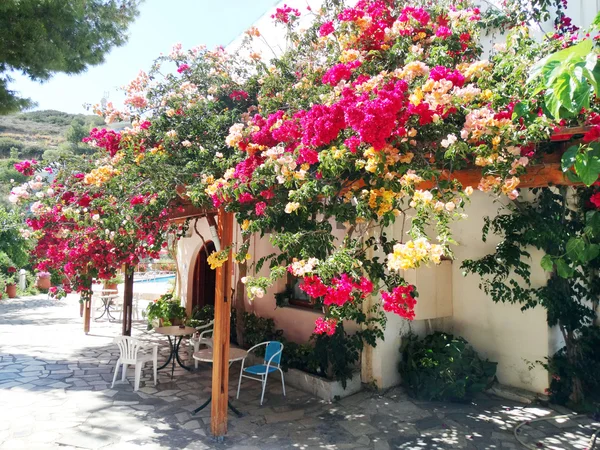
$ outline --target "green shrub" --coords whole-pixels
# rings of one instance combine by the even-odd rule
[[[262,342],[269,341],[282,341],[283,330],[276,330],[273,319],[260,317],[252,313],[244,312],[243,316],[244,334],[244,340],[247,346],[251,347]]]
[[[436,332],[420,340],[417,336],[411,335],[407,337],[401,349],[403,358],[399,366],[403,384],[407,387],[409,394],[419,399],[426,400],[435,400],[464,401],[470,399],[475,394],[484,390],[490,386],[495,377],[497,363],[481,359],[465,339],[444,333]]]
[[[16,149],[20,152],[25,145],[21,142],[12,138],[6,137],[0,137],[0,158],[8,158],[11,153],[11,149]]]
[[[575,365],[569,364],[564,347],[554,354],[544,366],[552,376],[548,393],[552,402],[557,404],[566,405],[576,410],[584,412],[600,412],[600,328],[595,326],[582,327],[581,335],[577,337],[579,352],[577,356]],[[583,392],[584,404],[574,404],[569,400],[573,389],[573,379],[575,375],[581,380]]]

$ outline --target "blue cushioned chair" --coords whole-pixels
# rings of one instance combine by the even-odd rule
[[[248,378],[262,382],[262,392],[260,404],[261,406],[263,403],[265,390],[268,374],[278,370],[281,374],[281,378],[283,393],[285,397],[285,388],[283,371],[280,367],[281,358],[284,345],[276,341],[268,341],[256,345],[248,350],[246,357],[242,361],[237,393],[237,398],[239,398],[242,377]],[[249,367],[245,367],[245,359],[251,352],[262,346],[266,346],[265,351],[264,364],[255,365]]]

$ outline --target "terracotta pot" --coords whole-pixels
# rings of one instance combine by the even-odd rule
[[[50,277],[44,277],[42,278],[38,277],[37,280],[36,284],[39,289],[49,289],[51,286],[51,282]]]
[[[15,298],[17,295],[17,288],[16,284],[8,284],[6,287],[6,291],[8,298]]]
[[[109,284],[105,283],[104,285],[104,289],[107,290],[118,290],[118,285],[113,283]]]
[[[169,321],[171,324],[171,326],[177,326],[182,324],[184,322],[180,319],[170,319]],[[159,318],[159,327],[161,327],[165,326],[164,324],[164,320],[161,318]]]

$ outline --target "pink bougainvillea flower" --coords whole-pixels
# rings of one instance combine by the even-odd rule
[[[177,72],[181,74],[182,73],[190,69],[190,66],[187,64],[182,64],[177,68]]]
[[[229,96],[232,100],[236,101],[240,101],[248,99],[249,96],[248,93],[242,90],[234,90]]]
[[[255,212],[257,216],[262,216],[266,213],[265,212],[267,205],[266,203],[261,201],[262,202],[258,202],[255,206]]]
[[[330,336],[334,335],[335,333],[338,322],[337,319],[333,318],[325,319],[320,317],[316,319],[314,333],[317,334],[326,334]]]
[[[319,29],[319,35],[322,37],[327,36],[330,34],[334,32],[334,28],[333,23],[332,21],[329,21],[322,24]]]
[[[383,291],[381,291],[381,297],[383,301],[383,307],[385,311],[394,313],[406,319],[411,320],[415,319],[414,307],[416,304],[416,300],[413,296],[414,287],[411,285],[406,286],[399,286],[394,288],[391,293]]]
[[[290,7],[285,4],[281,8],[277,8],[275,14],[271,15],[271,18],[281,23],[288,24],[292,16],[300,17],[300,13],[299,10]]]
[[[15,163],[14,166],[15,170],[16,170],[26,176],[33,176],[35,172],[35,166],[39,163],[34,159],[30,160],[26,160],[22,161],[19,163]]]

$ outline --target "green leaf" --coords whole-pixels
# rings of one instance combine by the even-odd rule
[[[596,28],[599,28],[600,26],[600,13],[598,13],[595,18],[593,22],[592,21],[592,26]]]
[[[518,118],[523,117],[529,114],[529,107],[526,103],[522,102],[519,102],[515,104],[513,112],[513,117],[512,115],[513,120]]]
[[[559,276],[566,279],[572,277],[574,273],[574,269],[564,260],[560,257],[556,262],[557,272]]]
[[[554,265],[552,257],[549,255],[544,255],[540,262],[541,266],[545,271],[550,272],[553,270]]]
[[[581,59],[586,58],[589,53],[592,52],[593,44],[592,39],[587,39],[574,46],[562,50],[549,55],[537,62],[532,67],[528,81],[529,82],[535,78],[541,73],[544,74],[544,78],[548,81],[550,81],[554,71],[559,69],[558,65],[568,60],[573,61],[574,56]]]
[[[579,150],[579,146],[571,146],[563,155],[561,161],[562,168],[563,172],[565,172],[572,168],[575,162],[575,158]]]
[[[599,256],[600,252],[600,246],[597,244],[590,244],[586,249],[584,253],[584,261],[581,262],[588,262],[594,259]]]
[[[596,211],[588,211],[586,214],[586,224],[590,227],[592,228],[594,235],[596,235],[600,234],[600,213]]]
[[[597,156],[596,156],[589,151],[584,151],[583,153],[579,153],[576,155],[575,168],[577,174],[585,185],[589,187],[597,180],[600,173],[600,161]]]
[[[573,262],[585,262],[585,257],[586,245],[582,238],[571,238],[567,243],[566,248],[567,254]]]
[[[588,146],[583,152],[579,153],[575,156],[575,171],[583,183],[587,186],[591,186],[598,178],[598,174],[600,174],[600,147],[596,142]]]
[[[552,88],[546,91],[545,96],[546,105],[555,119],[561,117],[561,108],[564,108],[572,112],[572,79],[570,74],[566,72],[562,72],[556,79],[552,85]]]

